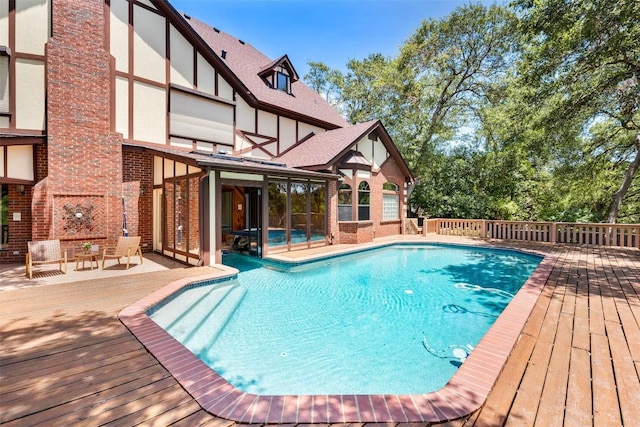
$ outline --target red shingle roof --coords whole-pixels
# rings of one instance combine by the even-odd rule
[[[325,165],[329,164],[363,136],[369,132],[380,123],[378,119],[371,121],[343,128],[332,130],[315,135],[302,143],[296,146],[279,157],[275,160],[285,163],[289,167],[305,167]]]
[[[267,57],[249,44],[216,29],[205,23],[191,17],[184,19],[220,58],[223,50],[227,52],[223,61],[256,99],[259,103],[266,104],[339,127],[348,126],[348,122],[316,92],[299,80],[291,84],[292,95],[280,90],[270,88],[258,74],[267,67],[274,64],[274,60]]]

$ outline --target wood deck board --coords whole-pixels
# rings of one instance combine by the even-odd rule
[[[161,425],[227,427],[239,424],[207,414],[124,327],[117,318],[117,313],[124,307],[177,278],[204,274],[207,269],[172,270],[148,274],[20,289],[0,292],[0,423],[8,425]],[[514,242],[488,242],[503,247],[509,246],[554,253],[557,259],[546,285],[536,303],[519,339],[484,405],[475,413],[441,425],[456,426],[543,425],[562,424],[567,425],[630,425],[640,417],[640,251],[635,249],[600,248],[573,245],[521,244]],[[396,423],[398,427],[427,427],[427,423]]]
[[[614,374],[608,341],[605,335],[593,334],[592,339],[592,374],[594,427],[603,426],[622,425]]]
[[[580,427],[592,425],[592,409],[591,374],[590,355],[588,351],[582,348],[573,347],[571,350],[568,385],[567,390],[566,409],[564,421],[566,427],[573,426]]]
[[[540,398],[539,410],[536,419],[537,424],[550,426],[557,425],[561,425],[563,421],[566,398],[568,377],[570,363],[572,332],[572,328],[573,320],[569,314],[563,312],[560,316],[557,333],[548,367],[542,394]]]

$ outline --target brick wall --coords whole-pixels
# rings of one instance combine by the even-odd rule
[[[137,206],[138,215],[135,219],[127,213],[131,220],[136,222],[137,234],[141,236],[141,243],[144,251],[151,251],[153,247],[153,231],[152,227],[153,209],[153,156],[149,154],[137,151],[123,150],[123,180],[126,182],[138,183],[139,187],[138,194],[139,194]]]
[[[122,137],[111,131],[110,113],[112,72],[109,53],[105,50],[104,35],[104,0],[56,0],[52,5],[52,35],[47,44],[47,153],[46,178],[36,183],[32,205],[33,220],[32,239],[37,240],[55,238],[62,240],[64,247],[74,247],[87,240],[97,244],[113,244],[122,233],[122,194],[124,190],[122,175]],[[101,225],[91,228],[75,229],[65,222],[66,206],[79,206],[84,209],[93,207],[92,223]],[[137,205],[128,213],[137,218]],[[41,164],[38,158],[38,169],[45,169]]]
[[[374,224],[370,221],[351,221],[347,222],[339,222],[339,243],[344,244],[357,244],[371,242],[374,237]]]
[[[8,247],[0,251],[0,263],[23,263],[27,248],[27,242],[32,240],[32,197],[33,185],[24,185],[24,194],[20,194],[17,190],[17,184],[9,184],[9,243]],[[46,144],[34,145],[36,162],[35,167],[35,181],[37,182],[47,176],[47,148]],[[13,221],[13,213],[20,213],[21,221]]]
[[[402,234],[402,219],[406,210],[403,201],[404,175],[393,158],[388,158],[377,172],[371,174],[370,178],[343,179],[345,183],[350,185],[353,192],[354,210],[356,210],[356,203],[358,196],[358,185],[364,180],[370,185],[370,221],[337,222],[337,191],[338,183],[329,186],[330,203],[329,218],[330,232],[334,234],[334,243],[341,243],[348,244],[369,242],[376,238]],[[382,221],[383,207],[383,185],[387,182],[392,182],[399,187],[399,219],[394,221]]]
[[[9,239],[8,246],[0,251],[0,262],[23,263],[25,259],[27,244],[31,239],[32,216],[31,215],[31,186],[24,185],[24,194],[19,193],[16,184],[8,184],[9,198],[9,220],[8,224],[9,230]],[[20,213],[20,221],[13,221],[13,213]]]
[[[401,219],[405,216],[406,209],[403,202],[403,191],[405,178],[397,164],[393,158],[389,158],[381,167],[379,172],[373,175],[370,185],[375,186],[376,192],[372,191],[371,198],[371,203],[372,207],[371,214],[371,218],[376,225],[375,234],[375,238],[401,234],[402,232],[402,223]],[[385,182],[391,182],[397,185],[399,190],[399,219],[396,221],[382,221],[383,207],[383,195],[382,188]]]

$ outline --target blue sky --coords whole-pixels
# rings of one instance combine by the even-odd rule
[[[335,69],[345,71],[347,62],[351,59],[363,59],[372,53],[381,53],[386,56],[395,56],[401,46],[425,19],[444,17],[457,7],[470,2],[463,0],[170,0],[171,4],[179,11],[205,22],[254,46],[272,60],[287,53],[301,78],[308,72],[307,61],[320,61]],[[493,4],[494,0],[481,0],[485,5]],[[499,4],[507,0],[498,0]]]

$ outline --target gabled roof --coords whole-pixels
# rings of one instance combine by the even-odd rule
[[[359,139],[373,128],[379,121],[375,120],[359,124],[329,131],[317,134],[308,139],[279,156],[277,160],[286,164],[291,167],[303,167],[322,166],[329,165],[340,157]]]
[[[273,107],[325,123],[329,126],[340,127],[347,126],[348,122],[329,104],[316,92],[307,86],[301,81],[292,79],[291,88],[291,94],[270,88],[261,76],[261,72],[271,65],[272,67],[280,61],[286,60],[291,67],[291,71],[296,72],[286,55],[275,60],[270,59],[249,44],[194,18],[182,15],[184,19],[190,26],[220,59],[244,86],[249,93],[239,93],[246,99],[254,98],[257,102],[259,107],[267,109]],[[225,51],[224,58],[221,51]]]
[[[289,71],[291,80],[293,82],[298,81],[299,77],[296,71],[288,57],[286,54],[281,57],[271,62],[260,70],[258,73],[260,76],[264,76],[274,71],[276,67],[283,66]]]
[[[362,153],[357,151],[351,150],[339,161],[340,165],[355,167],[366,167],[371,168],[372,164],[369,160],[368,161]]]
[[[353,145],[363,137],[374,131],[380,140],[406,176],[413,181],[413,176],[403,158],[382,124],[378,119],[367,122],[358,124],[317,134],[293,147],[274,160],[284,163],[289,167],[304,168],[314,170],[326,170],[341,161],[348,160],[352,162],[359,162],[356,152],[352,152]]]

